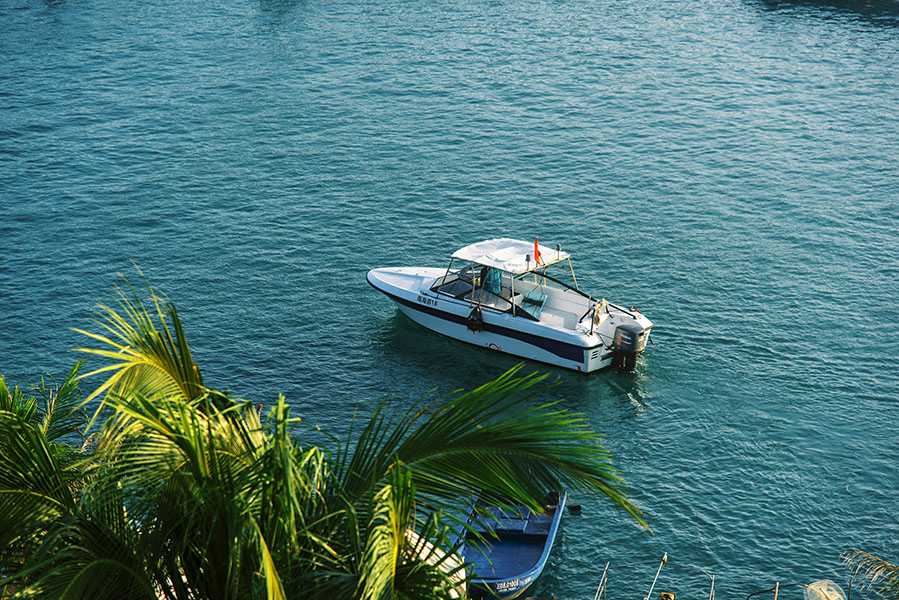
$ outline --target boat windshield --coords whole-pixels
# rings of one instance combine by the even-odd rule
[[[475,281],[475,269],[479,266],[473,263],[464,263],[457,260],[455,265],[451,262],[450,267],[445,275],[437,279],[430,289],[439,293],[459,298],[464,296],[472,291]]]
[[[462,299],[475,303],[502,311],[509,311],[512,307],[511,301],[501,296],[487,291],[482,288],[479,288],[466,295]]]

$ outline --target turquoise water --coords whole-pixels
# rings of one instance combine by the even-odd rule
[[[854,546],[898,561],[899,402],[899,6],[894,2],[769,2],[760,0],[605,2],[259,0],[150,2],[0,0],[0,369],[12,382],[33,382],[45,371],[61,376],[78,358],[74,352],[95,300],[109,300],[119,272],[137,278],[131,259],[178,303],[207,383],[263,403],[283,392],[304,420],[341,433],[354,406],[369,407],[385,393],[408,405],[428,391],[474,387],[518,361],[447,341],[416,327],[364,281],[367,268],[400,265],[440,266],[453,249],[498,235],[559,244],[572,253],[581,287],[614,301],[638,307],[655,322],[654,344],[634,374],[604,373],[588,377],[527,363],[525,370],[551,371],[564,406],[584,413],[612,449],[655,533],[650,536],[598,498],[576,498],[584,513],[564,518],[561,542],[535,592],[570,600],[592,597],[603,565],[670,558],[715,572],[719,598],[739,598],[772,584],[828,577],[847,583],[839,552]],[[656,567],[650,564],[634,589],[609,588],[615,597],[643,597]],[[700,595],[666,584],[684,598]]]

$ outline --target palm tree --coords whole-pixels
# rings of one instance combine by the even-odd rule
[[[40,396],[40,400],[17,387],[9,390],[4,378],[0,376],[0,492],[0,579],[0,595],[10,593],[3,576],[21,571],[27,557],[34,548],[39,548],[47,528],[74,509],[84,479],[82,454],[66,440],[81,429],[86,421],[80,407],[77,376],[81,363],[77,363],[60,385],[51,379],[52,386],[44,379],[31,390]]]
[[[0,404],[0,449],[5,457],[0,482],[0,536],[0,580],[0,585],[15,586],[17,597],[78,598],[130,597],[150,599],[340,597],[370,599],[459,597],[466,571],[454,553],[453,535],[473,489],[539,509],[545,490],[566,488],[604,495],[646,527],[640,512],[625,496],[622,478],[584,419],[550,403],[529,409],[521,400],[546,391],[545,376],[518,376],[520,367],[474,390],[437,399],[419,408],[394,413],[383,400],[358,433],[327,447],[315,443],[281,396],[265,417],[253,405],[207,388],[193,359],[175,305],[151,287],[146,305],[128,282],[117,290],[117,307],[99,305],[96,322],[103,333],[81,331],[97,344],[80,350],[110,363],[76,379],[77,367],[66,382],[102,374],[107,376],[85,401],[98,399],[86,450],[71,457],[37,426],[8,428],[4,424],[22,416],[22,398],[7,392],[9,407]],[[67,460],[36,462],[59,454]]]
[[[858,549],[852,549],[843,553],[841,557],[843,561],[853,573],[854,576],[859,576],[867,582],[867,586],[873,588],[879,595],[888,600],[899,600],[899,567],[880,558]]]

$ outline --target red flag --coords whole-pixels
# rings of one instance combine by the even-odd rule
[[[534,257],[536,262],[538,266],[541,264],[541,254],[538,248],[538,246],[539,238],[535,238],[534,249]]]

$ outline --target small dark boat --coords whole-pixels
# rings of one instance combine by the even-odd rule
[[[469,593],[475,598],[478,594],[505,599],[517,598],[542,574],[556,536],[566,500],[566,495],[551,494],[550,502],[542,512],[533,512],[521,504],[501,508],[477,500],[469,518],[469,526],[482,534],[486,545],[479,546],[474,543],[477,537],[472,531],[466,531],[464,542],[459,552],[465,561],[473,565],[474,576]]]

